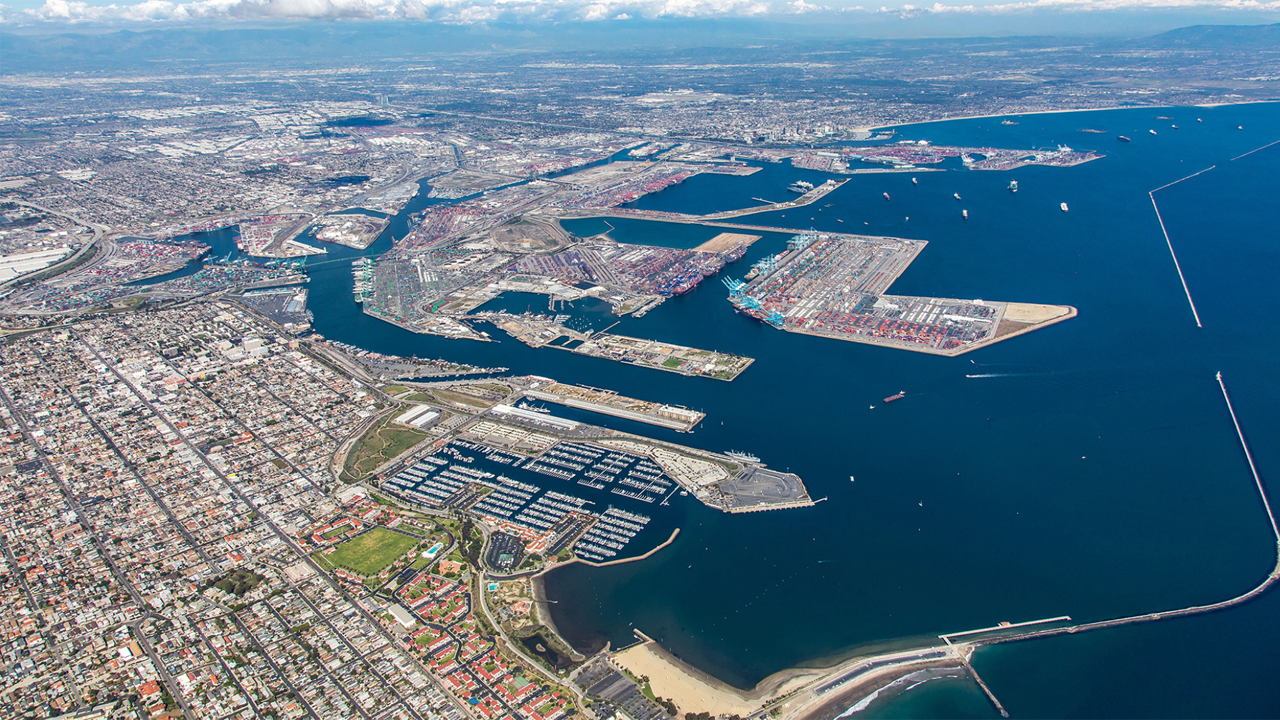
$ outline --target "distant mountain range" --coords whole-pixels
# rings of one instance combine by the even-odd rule
[[[1280,54],[1280,23],[1267,25],[1200,25],[1178,28],[1147,38],[1139,44],[1155,47],[1164,46],[1200,46],[1210,48],[1215,46],[1248,47],[1267,49]]]
[[[710,20],[639,20],[540,24],[494,24],[463,26],[439,23],[391,22],[328,23],[306,22],[260,26],[229,26],[210,28],[174,27],[140,30],[65,30],[58,32],[0,33],[0,72],[95,72],[166,65],[180,67],[234,63],[274,62],[293,67],[365,60],[415,59],[457,53],[547,52],[569,55],[583,51],[624,50],[647,47],[664,49],[748,47],[754,43],[802,52],[887,42],[901,49],[916,44],[934,47],[954,42],[960,50],[964,39],[954,38],[880,40],[856,36],[854,26],[806,21],[780,22],[731,18]],[[1121,37],[1070,37],[1071,41],[1114,48],[1121,44],[1139,49],[1178,48],[1277,50],[1280,46],[1280,24],[1266,25],[1193,25],[1154,35]],[[1065,36],[1005,37],[1020,44],[1061,45]]]

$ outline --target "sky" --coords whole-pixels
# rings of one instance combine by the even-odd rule
[[[491,22],[558,22],[669,18],[825,18],[854,23],[860,18],[894,16],[902,18],[965,18],[1059,15],[1090,16],[1102,26],[1108,14],[1182,14],[1208,18],[1210,22],[1229,23],[1276,22],[1280,17],[1280,0],[939,0],[930,4],[903,0],[0,0],[0,29],[46,25],[149,25],[226,23],[308,19],[354,21],[375,19],[442,22],[461,25]]]

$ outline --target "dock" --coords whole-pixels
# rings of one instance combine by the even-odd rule
[[[526,396],[540,400],[685,432],[689,431],[706,417],[704,413],[677,406],[645,401],[619,395],[615,392],[580,386],[557,383],[525,391]]]

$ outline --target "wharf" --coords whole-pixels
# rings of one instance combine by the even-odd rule
[[[613,392],[578,386],[557,383],[543,387],[527,390],[524,395],[536,399],[685,432],[689,431],[705,418],[704,413],[683,408],[625,397]]]
[[[570,329],[551,320],[530,316],[519,316],[494,313],[481,318],[529,346],[552,348],[658,370],[731,382],[755,362],[753,358],[657,341],[599,332],[594,334],[584,333]],[[569,341],[559,342],[562,337],[568,337]]]
[[[730,219],[747,215],[784,210],[806,206],[816,202],[843,185],[847,180],[838,181],[828,180],[794,200],[757,207],[711,213],[700,217],[704,220],[717,220]]]
[[[784,331],[953,357],[1076,316],[1076,309],[1068,306],[945,298],[887,295],[886,291],[928,244],[921,240],[808,231],[792,239],[789,250],[757,264],[758,273],[748,282],[730,282],[730,301],[738,311]]]
[[[755,362],[752,358],[626,336],[598,333],[571,351],[576,353],[609,359],[646,368],[662,370],[689,376],[707,377],[731,382]]]
[[[829,180],[794,200],[714,213],[703,215],[612,207],[596,209],[586,208],[578,208],[558,210],[548,209],[557,215],[557,219],[575,219],[601,217],[634,218],[689,224],[704,224],[714,226],[764,230],[778,232],[796,232],[791,230],[761,226],[722,224],[723,221],[750,215],[792,209],[811,205],[843,185],[849,180]]]

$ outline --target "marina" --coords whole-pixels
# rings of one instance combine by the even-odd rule
[[[571,548],[574,555],[596,562],[612,559],[625,551],[652,518],[613,504],[630,502],[652,504],[676,486],[652,460],[584,443],[560,443],[531,458],[465,440],[456,440],[443,447],[440,454],[427,456],[382,482],[381,489],[411,503],[437,508],[465,510],[497,527],[517,529],[528,541],[526,552]],[[608,498],[589,499],[581,493],[607,491]],[[485,470],[491,462],[505,467],[500,472]],[[573,485],[591,490],[574,490]]]

